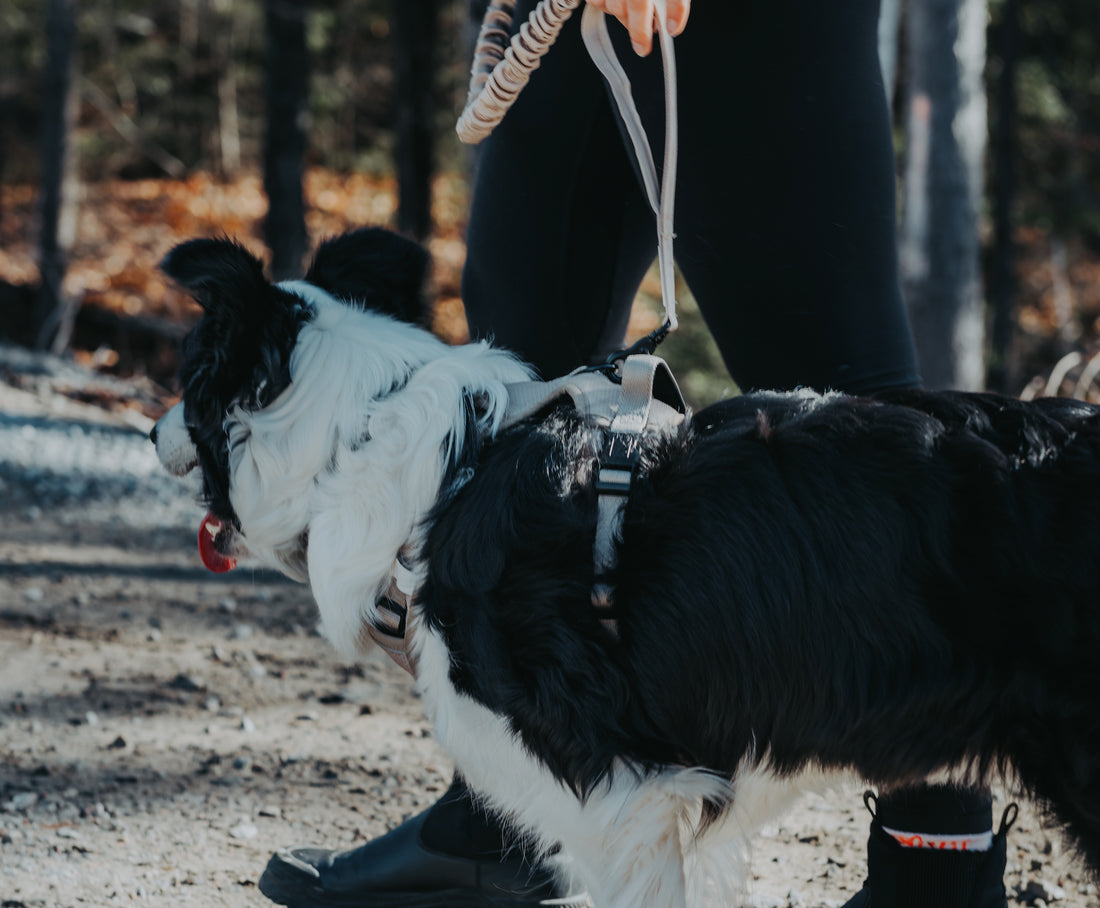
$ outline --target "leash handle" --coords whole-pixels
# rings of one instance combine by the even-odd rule
[[[486,11],[476,44],[467,103],[456,127],[460,140],[468,144],[476,144],[490,134],[507,112],[529,80],[531,73],[541,64],[541,58],[555,41],[566,21],[583,0],[541,0],[517,34],[509,40],[516,0],[493,0]]]

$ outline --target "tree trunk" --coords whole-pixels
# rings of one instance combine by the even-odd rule
[[[4,181],[8,151],[9,136],[14,132],[15,89],[13,87],[10,96],[7,92],[8,76],[5,63],[0,63],[0,185],[4,185]],[[5,59],[10,59],[7,42],[0,39],[0,53]],[[0,220],[3,220],[3,199],[0,193]]]
[[[1001,20],[996,32],[1000,65],[995,88],[996,121],[993,133],[993,212],[994,232],[990,297],[992,309],[990,354],[988,385],[991,390],[1006,393],[1017,391],[1021,383],[1017,365],[1013,360],[1013,340],[1016,282],[1015,278],[1014,209],[1016,187],[1017,119],[1016,69],[1019,56],[1020,0],[1005,0],[1001,9]]]
[[[219,138],[219,155],[221,174],[225,177],[234,177],[241,169],[241,137],[236,74],[236,37],[238,16],[235,11],[235,6],[228,0],[220,0],[215,5],[220,28],[215,40],[215,53],[219,68],[218,82]]]
[[[897,78],[901,0],[881,0],[878,30],[878,40],[880,64],[888,106],[892,111]]]
[[[49,0],[46,23],[47,37],[47,53],[43,78],[41,147],[42,179],[40,208],[41,228],[39,243],[40,293],[33,319],[32,334],[35,347],[61,352],[68,344],[79,301],[66,296],[62,287],[68,259],[75,237],[77,211],[76,202],[77,183],[70,142],[77,116],[77,98],[73,89],[76,45],[75,0]]]
[[[214,30],[213,20],[207,0],[179,0],[179,23],[180,45],[175,79],[177,88],[168,107],[172,122],[169,143],[173,153],[182,160],[192,165],[205,159],[209,122],[202,114],[209,92],[200,73],[209,66],[204,59],[205,35]]]
[[[265,240],[272,254],[271,272],[276,281],[301,277],[307,246],[303,185],[308,89],[308,66],[305,37],[306,0],[264,0],[267,31],[266,92],[267,101],[264,164],[264,186],[270,205],[264,223]]]
[[[985,0],[924,0],[907,4],[909,60],[907,74],[907,153],[900,245],[901,277],[925,382],[931,388],[979,389],[984,383],[984,317],[980,270],[979,216],[982,196],[983,156],[986,143],[986,106],[982,77],[985,59]]]
[[[397,114],[397,153],[398,207],[397,218],[399,230],[419,240],[427,240],[431,230],[431,188],[434,148],[434,79],[438,24],[439,0],[391,0],[391,13],[395,46],[395,79]]]

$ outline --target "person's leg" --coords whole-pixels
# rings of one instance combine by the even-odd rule
[[[639,189],[620,139],[600,76],[579,39],[579,12],[570,20],[510,112],[484,144],[479,163],[467,236],[467,255],[463,276],[463,299],[472,337],[490,338],[535,366],[543,377],[552,378],[606,355],[621,345],[635,292],[655,254],[654,220]],[[532,3],[519,3],[516,21],[522,21]]]
[[[844,908],[924,908],[933,904],[939,908],[1002,908],[1007,904],[1003,879],[1007,850],[1007,833],[1015,819],[1015,804],[1006,808],[995,831],[993,824],[992,798],[989,790],[938,785],[907,788],[881,794],[877,799],[867,799],[873,816],[868,841],[868,874],[863,888]]]
[[[897,273],[894,160],[888,113],[877,60],[877,0],[825,5],[807,0],[725,0],[694,4],[688,26],[676,43],[679,84],[679,173],[676,202],[676,258],[733,377],[744,390],[804,386],[861,393],[919,383],[915,354],[900,294]],[[643,61],[631,57],[623,29],[612,29],[636,90],[635,95],[659,156],[663,116],[658,53]]]
[[[893,150],[876,49],[877,1],[862,0],[840,5],[794,0],[765,4],[753,0],[697,4],[687,30],[679,41],[681,177],[678,183],[677,258],[733,376],[744,389],[806,386],[861,394],[919,384],[916,357],[897,281]],[[993,836],[989,790],[917,786],[884,794],[868,840],[868,883],[845,908],[939,905],[966,908],[1004,908],[1005,825]],[[973,834],[983,839],[976,852],[948,853],[918,847],[928,835]],[[632,63],[641,99],[654,99],[655,61]],[[650,135],[658,135],[659,111],[648,110]],[[909,833],[895,839],[885,829]]]

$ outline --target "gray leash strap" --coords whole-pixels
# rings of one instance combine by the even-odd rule
[[[674,226],[673,221],[677,158],[678,126],[676,65],[673,38],[667,33],[665,0],[655,0],[655,16],[664,75],[665,123],[664,162],[659,176],[646,133],[633,99],[630,82],[609,38],[605,13],[586,3],[581,22],[582,37],[590,56],[607,81],[629,135],[642,177],[646,195],[657,219],[657,251],[665,316],[672,330],[677,327],[673,257]],[[486,13],[475,53],[468,100],[456,128],[462,142],[477,143],[490,134],[510,108],[581,0],[542,0],[507,44],[516,0],[493,0]]]
[[[674,43],[665,26],[666,12],[664,0],[655,0],[659,41],[663,63],[665,115],[664,159],[659,179],[646,132],[634,101],[630,81],[612,45],[605,14],[586,4],[581,21],[582,37],[592,59],[607,81],[631,140],[649,203],[657,218],[658,258],[665,315],[672,329],[677,328],[673,255],[675,190],[678,154],[678,127],[677,82]]]

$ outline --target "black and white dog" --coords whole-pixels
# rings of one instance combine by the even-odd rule
[[[690,905],[739,882],[747,837],[817,778],[845,772],[888,786],[942,774],[973,780],[1003,771],[1050,808],[1094,871],[1100,864],[1100,408],[1065,400],[1021,402],[984,395],[902,392],[871,399],[805,392],[748,394],[702,410],[674,430],[646,436],[617,545],[615,631],[593,610],[594,464],[605,431],[564,404],[504,427],[509,385],[530,376],[521,361],[485,343],[449,347],[415,324],[427,257],[417,246],[381,230],[362,230],[323,244],[305,280],[269,285],[258,260],[228,240],[196,240],[173,249],[162,268],[196,297],[205,313],[186,341],[181,402],[159,422],[154,439],[165,467],[178,475],[200,466],[209,514],[200,533],[205,563],[218,570],[244,552],[311,584],[327,638],[347,654],[368,647],[380,603],[400,570],[418,577],[412,614],[418,687],[437,736],[475,791],[542,844],[560,843],[599,908]]]

